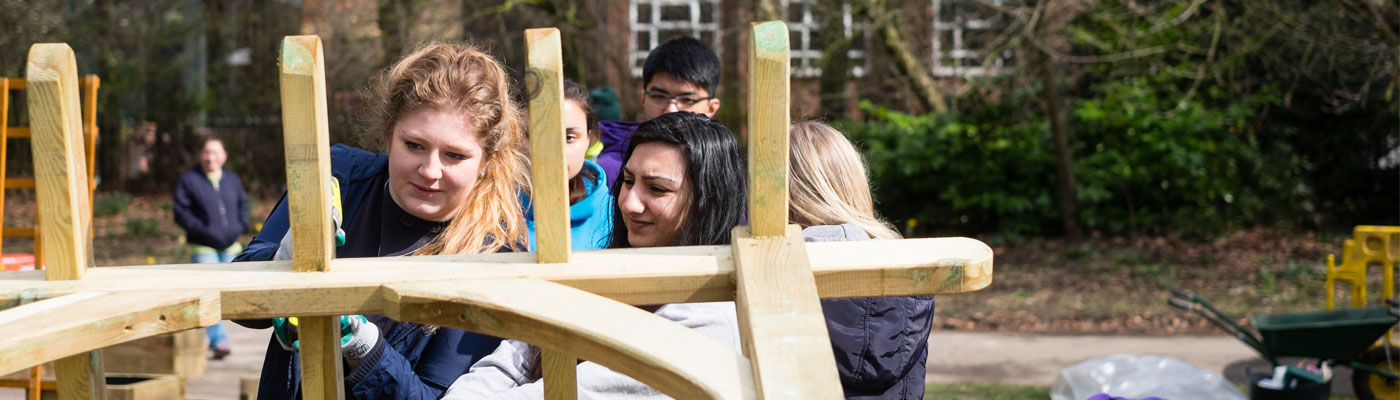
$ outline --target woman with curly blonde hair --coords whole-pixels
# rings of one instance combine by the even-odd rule
[[[419,47],[382,73],[372,85],[372,127],[364,134],[364,144],[374,152],[337,144],[331,148],[332,173],[341,186],[344,241],[336,250],[336,258],[525,251],[528,237],[518,193],[528,186],[527,159],[521,151],[525,125],[520,107],[511,100],[507,73],[495,59],[471,45],[432,43]],[[500,339],[454,329],[399,322],[379,315],[342,317],[345,334],[342,341],[347,398],[435,399],[475,361],[495,348]],[[246,327],[274,327],[263,368],[258,395],[259,399],[294,399],[300,397],[295,322],[280,318],[269,321],[241,321]],[[276,207],[257,236],[236,261],[273,259],[278,253],[290,254],[286,198]]]

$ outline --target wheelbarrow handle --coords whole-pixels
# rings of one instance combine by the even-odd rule
[[[1195,294],[1190,291],[1182,289],[1172,289],[1171,292],[1173,297],[1185,300],[1192,300],[1196,298]]]
[[[1168,298],[1168,304],[1175,307],[1185,310],[1190,311],[1195,311],[1195,306],[1192,302],[1178,298]]]

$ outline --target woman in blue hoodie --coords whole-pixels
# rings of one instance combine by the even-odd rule
[[[563,119],[565,131],[565,155],[567,168],[570,209],[571,245],[572,250],[592,250],[606,247],[613,225],[610,211],[613,199],[608,190],[609,186],[603,170],[597,163],[586,159],[586,153],[591,144],[599,140],[600,131],[597,118],[587,91],[581,84],[565,79],[564,86],[564,96]],[[524,198],[526,223],[529,233],[530,249],[534,250],[536,242],[533,208],[528,198]]]

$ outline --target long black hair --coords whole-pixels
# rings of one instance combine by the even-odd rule
[[[626,165],[639,145],[647,143],[658,142],[676,146],[685,158],[685,180],[691,188],[691,195],[679,231],[679,246],[730,244],[732,229],[745,219],[747,199],[745,170],[735,136],[722,124],[704,115],[688,112],[675,112],[662,115],[640,125],[632,136],[621,165]],[[632,247],[627,238],[628,231],[619,207],[615,201],[613,205],[614,224],[610,248]],[[620,199],[621,183],[613,187],[612,193],[615,199]]]

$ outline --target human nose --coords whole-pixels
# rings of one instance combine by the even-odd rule
[[[677,98],[671,98],[667,100],[665,107],[665,111],[668,113],[680,111],[681,109]]]
[[[429,154],[426,158],[420,165],[418,172],[425,178],[431,180],[439,180],[442,176],[443,165],[437,154]]]
[[[619,208],[623,213],[630,214],[641,214],[645,208],[641,203],[640,198],[634,193],[635,189],[635,187],[620,191],[618,201]]]

